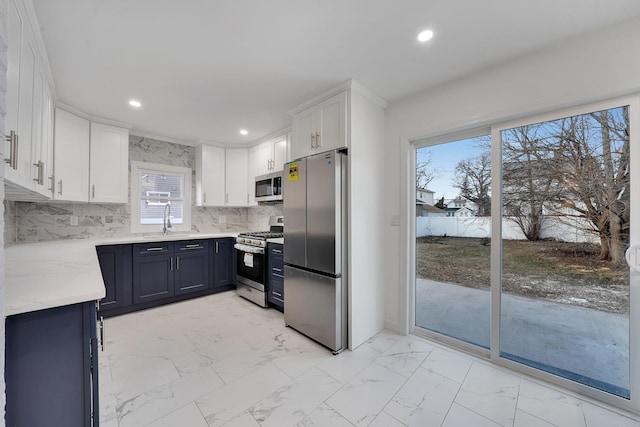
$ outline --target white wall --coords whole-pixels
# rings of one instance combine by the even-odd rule
[[[5,361],[5,303],[4,292],[5,286],[4,273],[5,269],[4,246],[4,233],[0,233],[0,341],[0,408],[2,408],[2,416],[0,419],[0,426],[4,426],[4,411],[6,399],[5,394],[4,369]],[[6,110],[6,75],[7,67],[6,24],[7,0],[0,0],[0,135],[5,136],[5,130],[4,121]],[[0,185],[0,230],[4,230],[4,216],[3,212],[4,204],[4,185]],[[0,146],[1,157],[0,164],[0,176],[4,178],[4,151],[6,144],[2,143]]]
[[[383,228],[384,214],[379,207],[385,203],[386,197],[380,190],[384,185],[384,176],[381,172],[384,168],[384,110],[353,89],[351,95],[351,135],[349,151],[349,198],[350,202],[349,227],[350,240],[349,257],[349,331],[349,348],[353,349],[384,328],[385,313],[384,248],[385,242],[380,239],[379,231]],[[415,196],[415,185],[411,195]]]
[[[613,27],[559,43],[452,83],[407,98],[388,106],[386,118],[385,173],[385,203],[381,205],[387,218],[399,214],[402,220],[400,227],[385,226],[383,235],[387,243],[385,257],[387,290],[386,295],[386,327],[402,333],[408,332],[408,242],[410,238],[410,204],[414,195],[412,180],[407,172],[411,162],[409,141],[485,126],[507,120],[640,91],[640,19],[634,19]]]

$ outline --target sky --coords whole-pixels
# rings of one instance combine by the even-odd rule
[[[418,165],[431,157],[431,162],[428,168],[437,170],[436,177],[427,185],[427,189],[435,192],[434,197],[434,203],[438,201],[443,196],[447,199],[453,199],[459,195],[459,190],[453,186],[453,181],[455,176],[454,172],[456,164],[461,160],[471,157],[476,157],[483,151],[478,138],[471,138],[462,140],[430,146],[417,149],[416,158]]]

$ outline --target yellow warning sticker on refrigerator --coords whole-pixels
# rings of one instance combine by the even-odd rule
[[[293,163],[289,163],[289,167],[288,180],[291,181],[297,181],[299,176],[298,173],[298,162],[291,162]]]

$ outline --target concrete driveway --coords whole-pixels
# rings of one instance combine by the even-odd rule
[[[511,295],[502,295],[501,356],[508,358],[611,392],[624,395],[629,389],[629,323],[628,316]],[[422,279],[416,279],[416,325],[489,349],[490,301],[490,291],[467,288],[458,285]]]

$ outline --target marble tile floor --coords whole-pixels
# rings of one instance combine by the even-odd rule
[[[541,426],[620,427],[640,426],[639,421],[555,388],[493,366],[488,362],[419,338],[383,331],[356,349],[334,356],[326,349],[284,325],[282,314],[272,309],[263,309],[229,292],[106,319],[106,350],[100,353],[100,426],[105,427],[151,426],[156,427],[358,426],[387,427],[416,426],[469,427],[496,426],[535,427]]]

